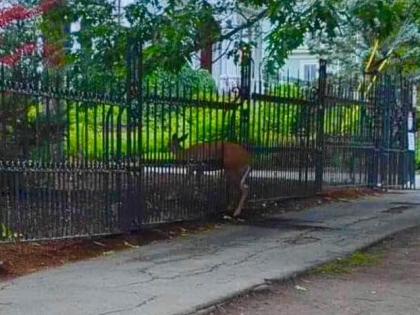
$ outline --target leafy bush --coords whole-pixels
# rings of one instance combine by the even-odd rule
[[[183,134],[188,132],[189,136],[185,144],[186,148],[192,144],[219,140],[244,141],[256,146],[269,147],[292,145],[299,145],[300,139],[298,135],[299,130],[308,127],[308,119],[314,121],[305,110],[306,106],[293,104],[277,104],[261,102],[253,102],[247,107],[228,110],[206,107],[196,107],[194,101],[188,104],[171,104],[153,103],[149,101],[143,106],[140,139],[137,138],[139,124],[130,114],[127,107],[103,104],[91,106],[84,104],[68,103],[64,143],[64,154],[72,156],[83,156],[91,159],[106,157],[123,157],[130,153],[161,159],[166,159],[170,157],[168,144],[173,133]],[[360,118],[360,107],[345,108],[335,107],[325,113],[324,126],[326,134],[342,136],[349,135],[357,135]],[[312,132],[310,136],[313,140],[315,125],[311,125]],[[33,121],[33,109],[28,113]],[[43,117],[38,117],[38,124],[43,121]],[[128,144],[131,137],[131,146]]]
[[[178,85],[184,87],[205,87],[206,89],[215,91],[217,89],[216,84],[213,78],[209,72],[205,70],[199,69],[193,69],[187,65],[183,67],[180,73],[176,74],[170,73],[161,69],[156,70],[145,78],[147,83],[148,82],[153,85],[157,85],[158,88],[165,86],[167,90],[169,87]]]
[[[135,107],[135,113],[128,106],[83,102],[63,102],[62,115],[57,120],[62,127],[61,152],[67,156],[81,157],[92,159],[123,157],[133,154],[152,159],[166,160],[173,157],[169,150],[169,141],[173,133],[188,133],[189,137],[185,143],[186,147],[196,143],[224,140],[233,141],[244,141],[252,145],[262,147],[271,147],[299,145],[304,134],[305,139],[313,140],[316,135],[316,116],[311,103],[305,105],[293,100],[301,98],[306,92],[294,84],[278,86],[271,90],[272,95],[284,97],[284,101],[254,101],[238,107],[232,106],[228,108],[220,103],[210,102],[205,93],[199,93],[184,104],[178,99],[162,101],[157,98],[146,98],[141,107]],[[366,123],[366,119],[362,121],[363,107],[354,105],[339,105],[325,108],[324,128],[326,135],[347,136],[355,137],[364,131],[362,124]],[[27,121],[33,126],[51,126],[46,121],[45,105],[30,105],[27,111]],[[207,73],[184,68],[183,74],[179,77],[186,82],[194,82],[195,78],[204,85],[214,83]],[[47,158],[51,142],[48,135],[32,153],[33,157],[42,156]],[[163,83],[166,74],[156,71],[154,81]],[[173,82],[173,76],[165,81]],[[203,104],[195,100],[207,102]],[[141,122],[137,121],[141,116]]]

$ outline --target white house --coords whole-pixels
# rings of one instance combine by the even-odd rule
[[[193,57],[192,66],[195,68],[200,68],[208,70],[212,75],[220,90],[230,90],[238,85],[240,81],[241,71],[240,66],[234,62],[233,58],[229,58],[226,53],[232,48],[232,43],[228,40],[213,45],[199,52]],[[287,76],[291,79],[298,79],[307,81],[311,81],[317,77],[319,60],[318,56],[312,55],[306,46],[302,46],[291,53],[284,66],[279,73],[280,76]],[[252,82],[264,82],[264,69],[267,43],[263,39],[270,27],[269,21],[263,20],[252,27],[241,31],[238,35],[247,40],[252,41],[255,45],[252,52]],[[225,16],[215,16],[215,21],[221,26],[222,32],[244,23],[244,18],[235,12]],[[135,0],[113,0],[117,9],[116,15],[120,16],[127,5],[132,4]],[[258,12],[252,9],[243,9],[243,14],[250,16],[258,14]],[[209,4],[216,3],[218,0],[207,0]],[[77,22],[72,27],[76,29],[80,27]]]
[[[232,48],[230,41],[223,41],[197,53],[193,59],[192,66],[196,68],[202,68],[208,70],[212,75],[220,90],[229,90],[238,85],[241,73],[239,65],[234,62],[233,58],[229,58],[226,53]],[[319,57],[311,54],[307,47],[304,45],[291,53],[280,73],[281,76],[287,76],[291,79],[298,79],[308,81],[314,80],[318,74],[318,69]],[[269,21],[263,20],[249,29],[245,29],[238,35],[253,42],[255,46],[252,53],[252,82],[263,82],[264,78],[264,65],[266,54],[266,48],[267,44],[263,39],[270,27]],[[236,13],[224,16],[215,16],[215,20],[220,24],[222,31],[229,31],[230,28],[240,25],[244,22],[244,18]],[[127,5],[134,2],[132,0],[114,0],[119,12]],[[256,10],[244,8],[242,14],[252,16],[258,13]],[[207,0],[208,4],[217,3],[217,0]]]
[[[313,55],[305,45],[303,45],[292,52],[286,61],[282,71],[283,75],[287,75],[291,78],[298,79],[306,81],[311,81],[317,78],[318,74],[319,66],[319,56]]]

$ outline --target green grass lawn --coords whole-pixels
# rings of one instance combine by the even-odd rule
[[[186,104],[174,104],[166,102],[145,104],[141,112],[131,111],[126,107],[116,105],[66,102],[57,119],[64,127],[64,135],[63,151],[66,156],[80,156],[95,159],[122,157],[142,154],[143,157],[160,160],[166,160],[171,157],[168,144],[172,134],[189,134],[184,147],[197,143],[220,140],[237,141],[244,138],[251,145],[262,147],[299,146],[305,141],[315,139],[317,118],[316,114],[309,106],[289,103],[279,104],[264,102],[254,102],[243,108],[242,116],[240,109],[230,110],[213,107],[198,106],[193,102]],[[367,116],[363,117],[363,107],[356,105],[340,105],[342,106],[326,107],[324,115],[324,133],[328,135],[353,137],[354,141],[363,137],[368,138],[369,120]],[[45,106],[39,105],[28,106],[28,121],[35,125],[47,124]],[[309,138],[304,133],[310,130]],[[50,125],[54,117],[49,117]],[[43,141],[46,146],[49,141]]]

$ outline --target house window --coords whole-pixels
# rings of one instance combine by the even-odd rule
[[[312,81],[316,79],[317,75],[317,65],[315,64],[305,64],[304,67],[304,80],[307,81]]]
[[[212,73],[212,65],[213,57],[212,44],[210,44],[201,50],[200,59],[200,64],[201,68],[206,70],[210,72],[208,73]]]

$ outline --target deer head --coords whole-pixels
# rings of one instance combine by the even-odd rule
[[[169,143],[169,147],[171,151],[171,152],[176,153],[182,150],[183,150],[183,147],[181,145],[181,143],[187,139],[188,135],[189,134],[185,134],[179,138],[176,132],[175,134],[173,134]]]

